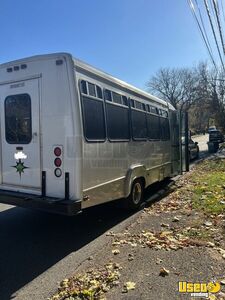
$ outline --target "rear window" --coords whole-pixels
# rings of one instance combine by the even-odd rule
[[[30,144],[32,137],[31,114],[31,97],[27,94],[19,94],[17,95],[13,95],[6,97],[5,102],[5,133],[6,141],[10,144]]]

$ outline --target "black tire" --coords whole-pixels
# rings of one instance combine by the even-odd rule
[[[143,182],[141,179],[137,179],[133,182],[130,194],[126,199],[126,208],[130,210],[136,210],[141,207],[140,206],[142,202],[143,198],[144,188]]]

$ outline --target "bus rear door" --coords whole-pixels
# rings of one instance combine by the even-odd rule
[[[39,78],[9,83],[0,85],[0,108],[1,148],[1,182],[3,186],[11,186],[20,189],[33,188],[38,189],[41,185],[41,169],[40,146],[39,101]]]

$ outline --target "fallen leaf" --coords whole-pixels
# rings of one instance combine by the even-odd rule
[[[176,222],[180,221],[180,218],[179,218],[175,216],[172,221],[172,222]]]
[[[165,276],[169,275],[170,271],[169,273],[169,269],[168,271],[167,269],[163,267],[163,268],[160,269],[159,276],[165,277]]]
[[[121,243],[118,241],[114,241],[112,244],[112,246],[120,245]]]
[[[203,224],[208,227],[209,227],[213,225],[212,222],[208,221],[207,221]]]
[[[127,290],[128,292],[130,290],[134,290],[136,286],[136,283],[134,282],[129,281],[130,282],[126,282],[124,285],[124,286]]]
[[[115,256],[116,255],[120,253],[120,250],[118,249],[113,249],[112,252]]]
[[[164,227],[169,228],[171,226],[168,224],[163,223],[162,222],[161,227]]]

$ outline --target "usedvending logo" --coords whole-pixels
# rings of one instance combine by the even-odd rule
[[[191,297],[199,297],[209,299],[216,299],[215,294],[219,292],[221,288],[220,283],[216,282],[211,282],[207,283],[203,282],[204,283],[196,282],[192,282],[180,281],[178,284],[178,289],[179,293],[184,294],[190,294]]]

